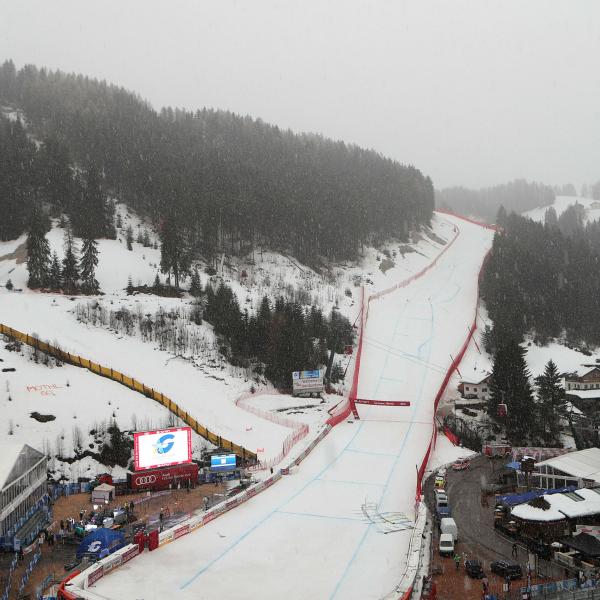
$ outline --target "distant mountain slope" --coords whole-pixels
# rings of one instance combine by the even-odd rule
[[[242,255],[257,244],[291,252],[303,261],[315,262],[321,255],[328,258],[354,258],[361,244],[391,236],[402,237],[415,228],[430,221],[433,208],[433,188],[431,180],[415,168],[402,165],[371,151],[309,134],[298,135],[250,118],[210,109],[189,112],[167,108],[157,112],[148,103],[124,89],[78,75],[51,72],[29,65],[18,71],[10,60],[0,66],[0,103],[23,111],[28,121],[27,126],[43,143],[47,165],[37,174],[38,184],[18,187],[21,207],[37,194],[63,206],[79,202],[77,194],[65,201],[64,196],[73,193],[64,180],[48,185],[56,170],[51,165],[63,165],[66,159],[86,171],[90,166],[101,174],[104,189],[158,224],[173,222],[179,236],[178,242],[194,252],[210,256],[223,250]],[[11,180],[0,178],[0,200],[11,193]],[[36,166],[30,147],[24,155]],[[21,233],[24,226],[20,217],[15,236]],[[27,169],[21,160],[18,169]]]

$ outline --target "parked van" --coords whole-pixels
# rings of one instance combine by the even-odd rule
[[[446,517],[441,519],[440,526],[440,532],[443,534],[447,533],[453,535],[453,540],[455,544],[458,542],[458,529],[454,519],[452,518]]]
[[[437,494],[435,499],[436,503],[436,507],[437,509],[442,508],[447,508],[449,505],[449,500],[447,495],[445,494]]]
[[[455,550],[453,537],[451,533],[442,533],[440,537],[439,546],[439,554],[443,556],[444,555],[454,556],[454,550]]]
[[[441,489],[445,488],[446,482],[444,477],[438,477],[440,476],[436,477],[434,483],[434,487],[437,489]]]

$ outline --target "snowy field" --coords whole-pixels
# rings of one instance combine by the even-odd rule
[[[28,444],[51,455],[50,469],[62,473],[69,480],[76,481],[79,476],[92,478],[99,473],[110,471],[115,477],[124,477],[125,470],[120,467],[106,467],[89,456],[72,464],[56,460],[55,456],[72,457],[74,446],[79,445],[81,450],[97,453],[101,450],[96,439],[103,439],[111,422],[115,419],[121,430],[162,428],[180,422],[158,403],[149,401],[143,396],[107,379],[99,377],[86,370],[67,365],[50,367],[40,363],[35,363],[28,357],[30,348],[22,346],[22,354],[5,349],[4,343],[0,343],[0,368],[16,370],[0,372],[0,413],[2,417],[0,434],[12,441]],[[198,458],[204,440],[194,433],[193,444],[193,455]],[[55,419],[41,422],[32,417],[32,413]]]
[[[141,598],[148,600],[174,594],[181,598],[232,599],[251,597],[299,599],[310,598],[376,599],[391,591],[403,573],[410,529],[388,533],[382,522],[384,517],[395,521],[400,529],[404,514],[410,522],[413,517],[417,467],[425,453],[432,431],[433,399],[450,361],[450,354],[456,353],[466,336],[477,301],[477,276],[484,254],[491,245],[492,232],[452,217],[436,218],[445,239],[451,239],[453,224],[462,231],[454,245],[425,276],[406,287],[371,303],[365,339],[359,391],[361,398],[411,401],[409,408],[359,407],[361,420],[344,422],[332,430],[304,462],[267,491],[188,536],[153,553],[143,555],[97,583],[92,590],[102,598]]]
[[[582,197],[570,196],[557,196],[554,203],[552,205],[555,209],[558,217],[571,205],[578,203],[584,207],[585,211],[585,222],[591,222],[600,219],[600,201]],[[544,222],[545,218],[545,214],[549,206],[535,208],[521,214],[535,221]]]

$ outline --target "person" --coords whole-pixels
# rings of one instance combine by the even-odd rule
[[[209,500],[207,496],[204,496],[203,500],[204,504],[204,509],[205,511],[208,510],[209,506]]]
[[[164,518],[163,509],[161,508],[159,515],[159,520],[162,524],[162,522]]]
[[[134,505],[135,507],[133,500],[131,500],[129,504],[130,512],[133,513],[134,511]]]
[[[455,554],[454,559],[456,570],[457,571],[459,570],[461,558],[459,554]]]
[[[516,542],[515,541],[512,545],[512,556],[517,557],[518,557],[518,547]]]
[[[488,587],[489,583],[488,580],[486,576],[484,576],[482,580],[482,583],[483,591],[486,595],[488,591]]]

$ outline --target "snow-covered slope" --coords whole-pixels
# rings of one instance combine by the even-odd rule
[[[597,221],[600,217],[600,201],[582,197],[570,196],[557,196],[553,205],[558,217],[570,206],[577,203],[583,206],[585,210],[585,222]],[[522,215],[530,218],[535,221],[544,222],[546,212],[549,206],[532,209],[523,213]]]
[[[136,314],[154,314],[159,310],[169,312],[189,309],[191,298],[167,298],[143,294],[128,297],[123,291],[131,275],[134,285],[153,282],[158,270],[160,251],[134,242],[132,251],[126,249],[125,229],[131,225],[136,240],[138,231],[148,229],[152,243],[156,241],[156,233],[127,207],[118,204],[117,209],[122,223],[117,240],[99,240],[99,256],[98,279],[104,295],[98,298],[68,297],[61,294],[44,294],[27,290],[24,238],[0,244],[0,322],[58,345],[62,348],[123,372],[168,395],[201,423],[222,436],[255,451],[261,449],[265,459],[277,455],[290,432],[289,428],[265,420],[237,406],[234,402],[253,385],[262,393],[272,393],[268,386],[253,384],[244,370],[225,364],[216,347],[210,325],[193,326],[208,348],[207,354],[181,354],[158,349],[158,345],[77,320],[77,307],[92,301],[107,311],[125,308]],[[440,220],[434,220],[432,231],[416,235],[411,244],[389,243],[385,249],[389,257],[373,248],[367,248],[360,263],[332,265],[318,272],[286,256],[258,250],[244,261],[225,256],[217,264],[218,274],[211,278],[213,287],[224,281],[235,291],[243,308],[256,309],[263,295],[294,297],[305,303],[316,303],[326,312],[336,305],[353,321],[358,309],[357,298],[360,284],[365,284],[368,288],[383,287],[419,269],[443,248],[444,225]],[[290,411],[292,418],[304,420],[315,426],[326,418],[330,402],[338,402],[339,396],[312,410]],[[56,220],[48,236],[52,249],[62,258],[64,233]],[[17,291],[7,291],[3,285],[10,278]],[[210,279],[199,265],[203,286]],[[139,398],[143,404],[154,405],[150,400]],[[12,418],[12,409],[8,406],[7,419]]]
[[[477,274],[484,255],[491,244],[491,231],[447,216],[436,218],[436,229],[447,241],[455,224],[462,232],[454,245],[426,275],[406,287],[371,303],[366,331],[359,394],[362,398],[408,400],[412,405],[398,408],[358,407],[362,420],[340,423],[291,474],[255,498],[177,542],[136,559],[117,572],[99,581],[92,589],[102,598],[139,597],[160,597],[175,593],[182,598],[237,599],[242,597],[360,599],[379,598],[391,591],[403,572],[411,530],[385,534],[384,518],[401,522],[404,516],[413,517],[417,465],[421,462],[432,433],[433,399],[450,363],[450,355],[458,350],[472,321],[477,300]],[[416,260],[410,267],[412,272],[423,267],[424,263]],[[428,255],[429,262],[443,246]]]

